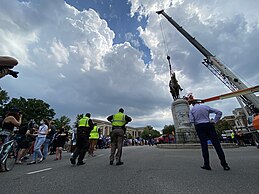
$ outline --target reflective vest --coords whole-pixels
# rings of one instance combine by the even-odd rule
[[[125,125],[126,121],[125,120],[125,114],[124,114],[120,112],[118,112],[118,113],[113,115],[112,126],[116,126],[120,127]]]
[[[89,139],[99,139],[98,127],[96,126],[94,126],[92,131],[91,131]]]
[[[89,127],[89,123],[88,122],[90,118],[89,118],[85,116],[79,120],[78,128],[79,127]]]

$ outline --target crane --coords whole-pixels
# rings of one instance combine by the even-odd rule
[[[236,92],[240,90],[245,90],[249,89],[234,73],[215,56],[204,47],[193,37],[185,30],[180,26],[169,16],[163,10],[155,12],[160,15],[161,14],[187,39],[190,43],[202,53],[205,57],[204,61],[202,62],[215,76],[229,88],[232,92]],[[258,114],[259,112],[259,99],[254,93],[248,92],[241,95],[240,96],[240,97],[245,106],[249,109],[249,114],[251,115]]]

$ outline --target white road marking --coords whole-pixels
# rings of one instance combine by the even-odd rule
[[[45,169],[39,170],[26,173],[27,174],[29,175],[38,173],[50,170],[53,168],[47,168]],[[104,155],[105,154],[98,154],[100,155],[95,155],[97,156],[90,158],[92,159],[100,157]]]
[[[28,175],[37,173],[47,171],[53,169],[51,168],[48,168],[40,170],[27,173],[25,174],[29,174]]]

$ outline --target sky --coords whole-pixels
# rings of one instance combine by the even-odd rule
[[[249,87],[258,85],[259,76],[258,65],[259,57],[258,53],[259,47],[259,4],[257,0],[237,0],[233,1],[217,0],[201,0],[197,1],[187,0],[65,0],[0,0],[0,56],[14,56],[19,62],[18,66],[13,69],[20,72],[17,79],[10,76],[6,76],[0,80],[0,85],[2,89],[7,91],[10,98],[34,98],[43,100],[51,106],[56,112],[55,119],[65,114],[74,122],[77,114],[90,112],[93,118],[106,120],[106,117],[117,112],[122,106],[127,114],[134,120],[128,125],[134,127],[143,127],[149,125],[160,131],[166,125],[173,124],[171,109],[172,98],[169,90],[168,83],[170,78],[167,55],[171,57],[172,68],[183,90],[181,96],[191,92],[196,98],[202,99],[229,92],[228,88],[213,75],[202,63],[204,56],[196,49],[162,16],[155,13],[162,9],[214,55],[218,58]],[[223,111],[223,116],[231,115],[234,108],[241,107],[235,98],[207,103],[208,105]]]

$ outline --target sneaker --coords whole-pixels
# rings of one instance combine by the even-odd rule
[[[227,165],[222,168],[226,171],[229,171],[230,169],[231,168]]]
[[[84,162],[78,162],[77,165],[79,166],[80,165],[84,165],[86,163]]]
[[[119,165],[123,165],[124,163],[120,161],[116,163],[117,167]]]
[[[211,170],[211,167],[209,166],[201,166],[201,168],[207,170]]]
[[[56,161],[60,159],[56,158],[53,160]]]
[[[28,163],[27,164],[27,165],[36,164],[36,161],[32,161]]]
[[[70,159],[71,164],[75,165],[76,164],[75,159],[71,158]]]
[[[30,158],[25,156],[21,158],[21,161],[25,161]]]
[[[45,159],[43,157],[39,159],[38,162],[39,163],[40,163]]]
[[[22,164],[22,161],[20,160],[15,162],[17,163],[15,164]]]

